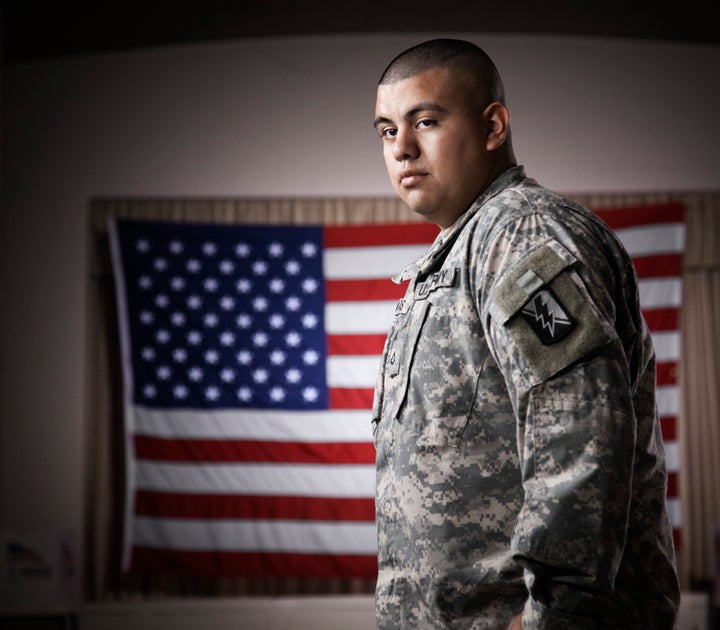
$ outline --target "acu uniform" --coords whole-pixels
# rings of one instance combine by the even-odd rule
[[[404,271],[396,281],[410,280],[406,295],[399,303],[383,355],[373,410],[377,468],[378,581],[375,595],[379,629],[504,628],[521,609],[526,628],[578,629],[611,627],[660,630],[673,627],[679,598],[671,530],[665,504],[666,476],[662,439],[655,406],[655,358],[650,337],[639,308],[636,276],[630,259],[611,230],[592,213],[526,178],[522,167],[512,167],[491,184],[454,225],[442,232],[427,254]]]

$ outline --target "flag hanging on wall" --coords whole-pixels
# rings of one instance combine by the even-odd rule
[[[222,576],[375,577],[377,568],[374,517],[374,462],[370,410],[380,356],[396,302],[406,290],[388,279],[426,251],[439,229],[431,223],[339,226],[232,225],[112,220],[110,229],[124,371],[127,488],[124,569],[132,571]],[[659,403],[671,472],[669,502],[674,525],[679,531],[676,424],[678,400],[676,373],[679,354],[680,265],[685,233],[681,206],[659,206],[598,212],[619,234],[637,264],[642,302],[654,338],[659,362]]]

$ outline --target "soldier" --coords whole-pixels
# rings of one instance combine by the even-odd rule
[[[393,60],[382,76],[377,92],[375,121],[392,186],[410,208],[442,228],[430,250],[395,279],[409,282],[406,296],[399,302],[385,348],[375,394],[373,418],[377,466],[376,502],[379,570],[376,592],[376,619],[380,629],[419,628],[667,629],[675,626],[679,594],[671,529],[665,505],[666,477],[662,439],[655,406],[655,355],[639,306],[637,280],[631,260],[614,234],[596,215],[528,178],[515,160],[501,79],[491,59],[472,43],[456,40],[433,40],[408,49]]]

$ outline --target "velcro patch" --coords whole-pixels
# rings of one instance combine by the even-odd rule
[[[521,310],[522,316],[536,334],[543,345],[548,345],[563,339],[575,326],[574,320],[551,290],[546,287],[534,294]]]

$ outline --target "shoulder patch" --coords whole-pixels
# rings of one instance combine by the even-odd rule
[[[575,327],[575,322],[550,288],[543,288],[530,299],[521,310],[521,314],[538,337],[542,344],[547,345],[560,341]]]

